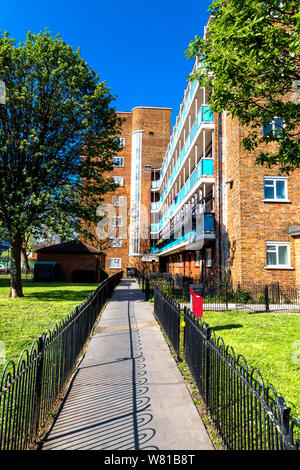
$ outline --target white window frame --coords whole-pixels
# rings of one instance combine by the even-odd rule
[[[124,157],[120,156],[114,156],[113,159],[113,166],[116,167],[124,167]]]
[[[120,258],[109,258],[109,268],[112,269],[121,269],[122,263],[122,259]]]
[[[112,216],[111,221],[111,226],[114,227],[122,227],[122,216]]]
[[[116,184],[121,187],[124,186],[124,177],[122,176],[112,176],[112,177],[114,180],[115,184]]]
[[[121,237],[118,237],[111,239],[111,247],[114,248],[121,248],[122,246],[122,239]]]
[[[212,249],[213,248],[209,247],[205,249],[205,267],[212,267]]]
[[[265,268],[268,269],[294,269],[291,267],[290,250],[290,242],[267,241],[266,241],[265,244],[265,256],[266,264]],[[282,246],[287,247],[287,256],[288,260],[287,264],[281,265],[278,263],[279,259],[279,247],[284,247]],[[276,253],[276,264],[272,265],[267,265],[268,252],[270,252],[271,251],[267,248],[271,246],[275,247],[274,253]]]
[[[283,119],[276,116],[274,118],[267,123],[263,123],[263,137],[269,134],[269,132],[264,133],[264,125],[270,125],[272,127],[272,131],[273,135],[278,135],[278,132],[281,132],[276,130],[277,129],[275,125],[275,120],[280,120],[282,128],[285,126],[284,120]]]
[[[197,250],[195,253],[195,265],[196,267],[200,267],[201,256],[200,251],[201,250]]]
[[[122,137],[118,140],[120,140],[120,144],[123,148],[125,145],[125,139],[126,138]]]
[[[268,202],[268,201],[277,202],[290,202],[288,199],[288,192],[287,177],[281,176],[264,176],[263,183],[264,197],[263,201]],[[265,183],[271,181],[273,182],[274,192],[274,198],[266,198],[265,195]],[[284,182],[285,198],[278,198],[276,192],[276,181],[280,181]]]

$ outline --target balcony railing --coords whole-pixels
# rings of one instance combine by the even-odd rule
[[[211,176],[214,174],[213,163],[213,159],[201,159],[200,161],[188,179],[183,186],[175,199],[166,212],[162,218],[159,223],[160,230],[162,227],[182,202],[188,193],[192,191],[193,188],[202,176]]]
[[[204,214],[204,226],[192,229],[185,233],[180,237],[175,238],[173,234],[170,239],[163,241],[159,247],[159,254],[166,250],[176,246],[188,240],[197,235],[203,234],[203,236],[208,233],[215,233],[215,218],[214,214]]]
[[[206,105],[202,105],[200,109],[190,132],[182,149],[178,159],[168,180],[160,199],[161,203],[163,201],[171,186],[172,185],[177,174],[190,149],[196,135],[202,123],[209,123],[213,122],[213,113],[210,108]],[[162,173],[161,180],[163,176],[163,171]]]
[[[162,173],[164,173],[167,167],[175,146],[177,142],[177,139],[182,129],[182,126],[185,120],[187,112],[188,109],[192,100],[192,98],[197,87],[198,83],[197,81],[193,81],[190,90],[187,96],[182,110],[180,116],[179,120],[176,125],[176,128],[174,134],[171,138],[171,143],[169,148],[167,154],[164,164],[163,163]]]

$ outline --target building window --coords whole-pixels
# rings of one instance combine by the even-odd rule
[[[120,186],[123,186],[124,184],[124,177],[120,176],[114,176],[112,177],[115,183],[116,184]]]
[[[264,200],[275,201],[287,201],[287,178],[285,177],[264,177]]]
[[[212,248],[206,248],[205,253],[205,266],[207,267],[211,267],[212,265]]]
[[[112,196],[112,204],[115,206],[122,207],[123,205],[123,196]]]
[[[200,258],[201,260],[200,255],[200,251],[196,251],[195,258],[195,266],[198,267],[200,266]]]
[[[266,268],[290,268],[290,244],[287,242],[277,242],[268,241],[266,244]]]
[[[111,223],[112,226],[115,227],[121,227],[122,225],[122,216],[112,216]]]
[[[120,139],[120,144],[123,148],[125,145],[125,138],[120,138],[119,141]]]
[[[278,118],[274,118],[274,119],[268,122],[264,122],[263,125],[263,136],[267,136],[268,134],[273,133],[274,136],[278,136],[281,131],[283,127],[283,123],[282,119]]]
[[[182,255],[179,255],[179,267],[182,267]]]
[[[111,247],[117,248],[122,247],[122,238],[115,238],[111,240]]]
[[[124,157],[120,157],[116,156],[117,157],[113,157],[113,165],[119,167],[124,167]]]
[[[109,267],[112,269],[121,269],[121,258],[110,258],[109,261]]]

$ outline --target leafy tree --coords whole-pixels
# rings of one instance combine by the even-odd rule
[[[119,142],[120,120],[111,104],[113,98],[108,87],[80,56],[79,50],[75,51],[58,36],[53,38],[47,31],[36,35],[29,32],[25,43],[18,44],[5,33],[0,36],[0,78],[6,85],[6,103],[0,106],[0,225],[6,229],[11,246],[11,297],[22,296],[21,269],[21,251],[26,235],[46,225],[51,232],[76,237],[82,233],[82,220],[97,221],[96,209],[104,193],[115,188],[111,178],[105,178],[104,173],[112,169],[112,157],[120,148]]]
[[[209,104],[214,111],[221,112],[225,110],[247,128],[246,136],[243,140],[244,149],[252,151],[262,144],[264,148],[259,154],[256,162],[270,166],[278,164],[282,172],[289,172],[300,167],[300,134],[299,129],[300,107],[300,62],[299,58],[300,42],[300,17],[298,0],[287,0],[280,2],[276,0],[215,0],[211,6],[211,17],[208,34],[202,40],[197,36],[190,44],[186,54],[192,58],[199,57],[201,65],[191,78],[196,79],[203,85],[211,87],[212,92]],[[277,117],[273,130],[269,124]],[[266,132],[262,133],[262,124],[264,124]]]

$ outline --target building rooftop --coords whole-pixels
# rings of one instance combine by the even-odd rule
[[[35,251],[38,253],[57,253],[86,254],[99,254],[103,252],[96,248],[77,241],[72,241],[70,242],[66,242],[45,247],[40,248]]]

